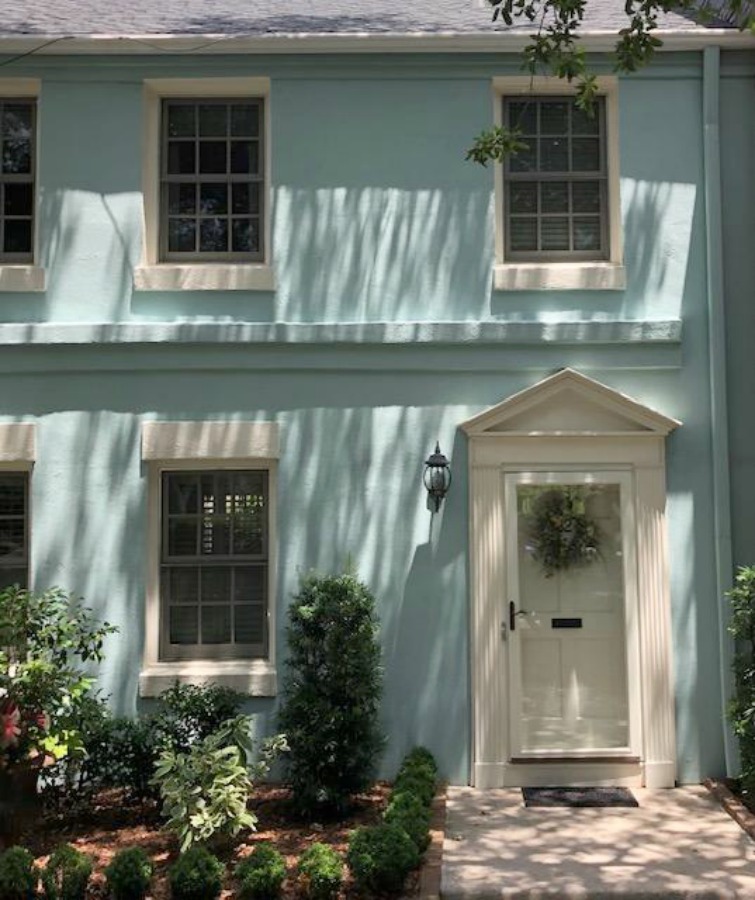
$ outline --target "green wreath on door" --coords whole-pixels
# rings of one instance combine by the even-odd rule
[[[555,486],[544,489],[538,487],[524,495],[522,505],[527,531],[527,548],[534,559],[540,564],[545,578],[552,578],[556,573],[591,564],[599,558],[600,536],[597,524],[587,512],[587,501],[591,489],[578,486]]]

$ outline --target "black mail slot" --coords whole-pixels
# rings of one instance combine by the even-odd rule
[[[552,618],[551,621],[552,628],[582,628],[582,618]]]

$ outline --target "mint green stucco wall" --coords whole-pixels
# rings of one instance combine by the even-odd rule
[[[628,288],[619,292],[493,292],[493,175],[463,160],[471,136],[491,120],[490,76],[518,69],[518,60],[467,57],[387,58],[40,60],[14,66],[14,74],[40,74],[40,246],[50,285],[46,294],[0,295],[0,410],[4,421],[33,420],[40,426],[33,482],[33,577],[37,587],[57,583],[81,593],[122,630],[107,656],[102,682],[120,710],[134,711],[141,658],[145,560],[146,482],[139,446],[141,420],[247,418],[280,422],[282,445],[279,498],[279,631],[300,571],[339,567],[350,556],[380,601],[386,678],[384,717],[391,738],[383,772],[390,775],[404,749],[419,740],[432,747],[452,781],[467,781],[471,749],[468,641],[468,537],[466,447],[458,423],[568,364],[684,422],[668,445],[669,522],[680,777],[689,782],[723,770],[711,497],[701,111],[700,56],[664,56],[655,67],[620,85],[621,187]],[[142,78],[263,73],[272,79],[273,247],[277,292],[138,293],[132,290],[131,269],[140,261]],[[299,340],[197,341],[186,322],[321,323],[304,344]],[[421,464],[437,438],[452,460],[455,484],[441,514],[431,520],[421,485]],[[433,341],[432,331],[374,332],[322,323],[397,322],[458,322]],[[533,328],[504,336],[475,330],[475,323],[527,324]],[[131,337],[99,327],[66,332],[65,323],[131,323]],[[263,729],[273,727],[274,701],[255,700]],[[653,325],[682,320],[681,340],[663,335]],[[15,345],[19,332],[11,323],[39,323],[20,332],[36,345]]]

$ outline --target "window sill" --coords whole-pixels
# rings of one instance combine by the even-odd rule
[[[17,264],[0,264],[0,292],[44,292],[46,288],[46,272],[44,268],[35,265]]]
[[[141,670],[139,677],[139,695],[144,698],[157,697],[160,693],[174,685],[176,681],[182,684],[202,684],[213,683],[228,687],[247,695],[255,697],[275,697],[277,693],[277,674],[275,666],[264,660],[245,660],[223,661],[203,660],[154,663]]]
[[[275,287],[274,269],[270,266],[261,264],[211,263],[179,264],[163,263],[139,267],[134,270],[134,288],[138,291],[193,291],[210,290],[215,291],[244,290],[273,291]]]
[[[493,276],[494,289],[500,291],[567,290],[623,290],[626,286],[626,272],[623,265],[610,262],[554,262],[550,263],[511,263],[495,265]]]

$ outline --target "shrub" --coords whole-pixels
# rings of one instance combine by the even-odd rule
[[[280,853],[270,844],[265,841],[256,846],[251,854],[239,863],[236,869],[236,876],[240,884],[239,896],[240,900],[275,900],[279,895],[286,873],[285,861]]]
[[[46,900],[84,900],[89,880],[92,873],[93,865],[92,858],[69,845],[61,845],[51,855],[42,873],[42,884]]]
[[[244,697],[230,688],[216,684],[196,685],[176,683],[174,686],[161,693],[159,699],[161,708],[154,720],[154,728],[162,745],[177,752],[187,752],[192,745],[218,731],[225,722],[238,716]]]
[[[140,847],[133,847],[118,852],[105,870],[108,894],[115,900],[143,900],[149,888],[153,871],[153,867],[145,852]]]
[[[351,835],[347,855],[347,861],[358,888],[375,893],[395,893],[400,891],[409,872],[419,864],[419,854],[416,847],[404,829],[392,824],[383,824],[378,826],[359,828]]]
[[[729,629],[735,639],[736,649],[733,665],[735,680],[735,695],[729,706],[729,716],[739,743],[741,763],[740,782],[743,792],[751,796],[755,795],[755,566],[738,568],[733,589],[727,595],[731,604],[731,619]]]
[[[221,892],[224,867],[217,857],[201,846],[194,846],[181,855],[169,871],[169,879],[173,900],[216,900]]]
[[[408,792],[417,796],[426,807],[430,806],[434,797],[436,784],[435,777],[431,770],[425,766],[416,765],[411,767],[402,769],[394,782],[394,794]]]
[[[313,843],[301,856],[298,865],[298,872],[304,878],[306,896],[313,900],[332,900],[337,896],[343,882],[343,862],[340,856],[333,848],[321,843]]]
[[[438,771],[437,763],[432,753],[426,748],[422,746],[416,746],[410,750],[408,754],[404,757],[402,768],[408,766],[421,765],[430,768],[437,779]]]
[[[12,846],[0,854],[0,899],[5,900],[29,900],[35,896],[38,875],[32,854],[26,849],[19,846]]]
[[[252,777],[260,778],[269,771],[269,760],[286,746],[284,739],[279,736],[262,743],[260,760],[251,767],[249,761],[253,746],[249,735],[251,720],[249,716],[239,716],[227,722],[217,731],[191,747],[187,753],[178,753],[169,749],[163,751],[156,767],[153,781],[158,788],[163,802],[163,814],[168,820],[166,827],[178,835],[182,853],[196,843],[208,841],[218,834],[236,835],[244,828],[254,829],[258,818],[246,808],[253,785]]]
[[[399,826],[406,832],[420,853],[424,852],[429,843],[430,810],[419,797],[406,791],[394,793],[383,818],[386,823]]]
[[[86,744],[88,755],[86,766],[88,777],[94,782],[105,786],[122,788],[131,799],[140,800],[157,795],[151,783],[160,748],[160,736],[151,718],[139,719],[109,716],[92,731]]]
[[[301,812],[311,814],[323,807],[338,811],[343,809],[350,796],[368,786],[384,742],[378,720],[382,681],[374,599],[365,585],[348,573],[337,576],[311,576],[305,579],[289,610],[287,634],[289,655],[279,724],[287,736],[291,752],[286,761],[287,776],[292,788],[295,802]]]

